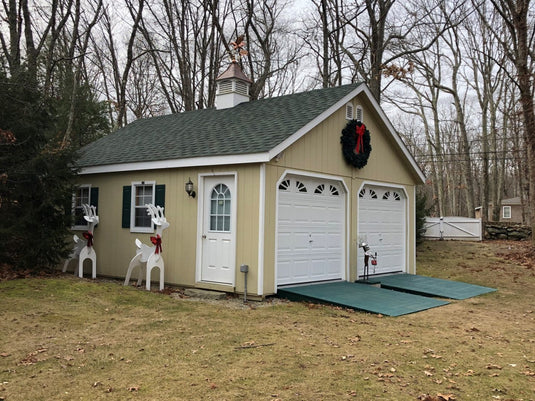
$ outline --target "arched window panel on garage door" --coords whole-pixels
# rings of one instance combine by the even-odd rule
[[[383,196],[382,199],[385,200],[396,201],[400,201],[401,199],[401,197],[399,193],[394,191],[386,191]]]
[[[334,185],[328,184],[321,184],[317,185],[314,191],[315,194],[329,196],[339,196],[340,194],[339,190]]]
[[[359,193],[359,198],[372,199],[377,199],[377,194],[375,190],[370,188],[363,188]]]

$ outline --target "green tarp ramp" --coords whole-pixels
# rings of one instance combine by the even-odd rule
[[[389,289],[398,291],[402,291],[414,294],[460,300],[476,296],[495,291],[496,289],[487,287],[449,280],[435,278],[423,276],[407,274],[398,274],[375,278],[379,282],[382,288]]]
[[[427,297],[376,287],[372,285],[342,281],[340,282],[335,282],[288,287],[279,288],[277,296],[282,298],[286,298],[293,301],[306,301],[318,303],[325,303],[368,312],[390,316],[398,316],[417,312],[448,304],[448,302]]]

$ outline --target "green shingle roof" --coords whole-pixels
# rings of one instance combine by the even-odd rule
[[[333,88],[321,89],[295,94],[243,103],[228,109],[206,109],[137,120],[123,128],[82,148],[78,162],[78,167],[88,167],[114,164],[131,163],[213,156],[250,154],[268,152],[357,88],[361,84],[351,84]]]

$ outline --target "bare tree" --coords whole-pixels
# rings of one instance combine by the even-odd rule
[[[507,55],[514,65],[516,70],[516,76],[515,83],[518,89],[520,102],[522,110],[524,135],[526,139],[529,165],[530,212],[532,228],[535,232],[535,103],[534,99],[535,87],[534,73],[535,53],[535,25],[533,19],[533,5],[530,0],[491,0],[492,4],[501,17],[509,34],[507,40],[497,36]],[[535,234],[531,239],[535,245]]]
[[[56,39],[63,30],[69,17],[73,1],[51,0],[49,4],[42,4],[42,7],[36,8],[41,11],[32,15],[30,0],[9,0],[3,2],[3,7],[6,17],[4,21],[8,26],[6,33],[8,37],[7,41],[4,35],[4,31],[0,28],[0,42],[4,56],[7,61],[11,75],[16,76],[24,62],[28,72],[29,84],[35,86],[38,81],[39,59],[45,46],[48,46],[48,55],[45,70],[53,69],[53,60],[50,56],[53,52]],[[60,8],[64,10],[63,16],[59,16]],[[50,11],[44,13],[45,9]]]
[[[75,47],[79,47],[78,52],[76,65],[73,65],[73,77],[69,111],[67,125],[64,135],[63,142],[66,143],[71,140],[73,133],[74,121],[76,117],[76,105],[84,61],[90,40],[92,30],[100,18],[103,5],[102,0],[97,0],[92,10],[93,14],[90,20],[85,17],[81,16],[80,9],[80,0],[76,0],[74,24],[72,34],[72,41],[69,54],[72,61],[75,59]],[[83,33],[79,32],[80,19],[83,19]]]
[[[462,27],[466,34],[465,44],[471,75],[465,77],[466,82],[470,85],[477,97],[481,111],[480,148],[482,162],[481,199],[481,213],[484,223],[489,215],[488,206],[490,202],[493,206],[492,220],[499,220],[500,205],[504,188],[503,176],[505,168],[503,164],[505,156],[498,137],[499,107],[504,97],[506,74],[498,67],[505,64],[504,55],[496,41],[492,37],[487,26],[481,17],[482,12],[490,18],[493,17],[485,12],[486,4],[481,4],[479,13],[474,14]]]
[[[112,79],[104,78],[107,84],[105,90],[109,103],[115,107],[112,114],[113,128],[120,128],[128,123],[127,104],[127,87],[133,63],[137,57],[135,45],[140,29],[145,4],[145,0],[139,0],[135,3],[131,0],[125,0],[126,12],[125,22],[113,18],[111,6],[107,5],[103,7],[101,24],[99,24],[100,32],[98,39],[92,38],[92,50],[96,54],[94,59],[99,67],[102,75],[111,74]],[[117,24],[123,27],[127,38],[126,43],[125,56],[121,56],[121,40],[117,41],[115,30]]]

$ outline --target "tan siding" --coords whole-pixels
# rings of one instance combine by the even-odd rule
[[[282,154],[281,158],[276,164],[281,167],[334,175],[338,176],[355,177],[371,180],[393,183],[411,184],[415,182],[414,175],[394,141],[386,131],[386,127],[364,99],[354,102],[362,106],[364,114],[364,122],[370,132],[372,149],[367,165],[361,169],[355,169],[346,163],[342,155],[340,140],[342,130],[347,124],[345,117],[345,106],[321,123],[309,133],[300,139]]]
[[[236,291],[240,292],[244,292],[244,274],[239,271],[240,265],[245,264],[249,265],[248,282],[248,292],[256,294],[258,289],[258,239],[259,203],[259,169],[258,165],[240,167],[238,179],[238,193],[237,238],[236,269]]]
[[[198,175],[213,172],[238,172],[238,213],[237,252],[237,290],[243,289],[243,280],[239,271],[239,263],[249,263],[254,270],[257,264],[258,234],[258,166],[227,166],[220,169],[180,169],[145,171],[139,172],[89,175],[80,177],[79,184],[90,184],[95,187],[99,187],[99,214],[100,222],[95,231],[95,248],[97,252],[97,274],[122,278],[126,275],[129,262],[135,254],[134,240],[138,238],[145,243],[150,243],[150,234],[131,233],[129,229],[121,228],[122,204],[122,188],[136,181],[155,181],[166,186],[165,207],[165,215],[171,226],[163,234],[163,252],[165,263],[165,281],[174,285],[196,286],[196,259],[198,195],[195,199],[188,197],[184,189],[185,182],[191,177],[197,193],[203,189],[198,189]],[[249,281],[250,291],[256,291],[256,282]],[[153,280],[157,280],[158,273],[156,268],[153,274]],[[257,280],[256,273],[252,273],[251,279]],[[137,278],[137,270],[133,276]]]

